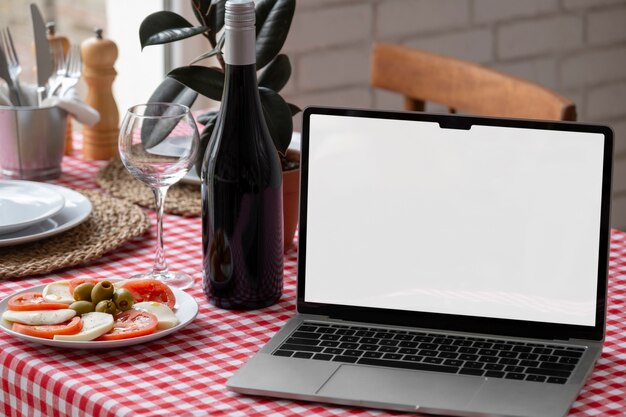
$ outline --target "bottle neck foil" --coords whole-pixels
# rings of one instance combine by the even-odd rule
[[[255,15],[254,2],[251,0],[230,0],[226,2],[225,19],[225,32],[224,59],[226,64],[231,65],[248,65],[256,63],[256,46]]]

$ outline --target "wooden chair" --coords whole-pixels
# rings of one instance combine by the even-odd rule
[[[519,118],[576,121],[576,108],[573,102],[539,85],[472,63],[403,46],[383,43],[376,43],[372,49],[371,86],[393,91],[404,95],[404,106],[406,110],[423,111],[427,101],[445,105],[453,114],[457,111],[476,115]]]

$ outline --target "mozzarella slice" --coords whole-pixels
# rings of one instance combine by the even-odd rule
[[[82,315],[81,317],[83,324],[83,328],[79,333],[72,335],[55,335],[53,340],[70,341],[89,341],[95,339],[111,330],[114,326],[115,321],[112,315],[110,314],[98,312],[91,312]]]
[[[117,281],[111,280],[111,283],[112,281],[114,287],[116,290],[118,289],[124,284],[130,280],[128,279],[123,279],[119,280],[115,280]]]
[[[155,315],[158,319],[157,330],[161,330],[170,328],[176,326],[179,322],[173,311],[166,305],[158,302],[148,301],[146,302],[141,302],[133,304],[133,309],[137,310],[141,310],[149,312]]]
[[[17,311],[7,310],[3,313],[2,318],[8,321],[31,325],[51,325],[63,323],[76,315],[75,311],[71,309],[60,309],[56,310],[45,310],[23,311]]]
[[[64,280],[47,284],[42,293],[44,299],[49,302],[64,303],[69,305],[75,301],[74,298],[69,289],[69,281]]]

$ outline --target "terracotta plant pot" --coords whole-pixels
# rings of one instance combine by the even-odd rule
[[[299,202],[299,186],[300,168],[287,171],[283,171],[283,206],[284,228],[284,250],[287,251],[293,246],[294,237],[298,222],[299,212],[298,214]],[[300,157],[300,151],[293,149],[287,149],[286,158],[291,161],[299,161]]]

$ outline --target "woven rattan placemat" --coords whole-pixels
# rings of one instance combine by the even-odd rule
[[[150,188],[146,185],[132,176],[123,165],[119,157],[116,157],[97,173],[96,180],[98,184],[112,195],[145,207],[155,209],[154,196]],[[201,194],[199,185],[181,183],[177,183],[170,187],[167,194],[164,207],[164,211],[167,213],[191,217],[201,216]]]
[[[147,214],[140,208],[126,201],[111,197],[100,192],[80,190],[92,203],[93,209],[88,219],[76,227],[54,236],[41,240],[14,246],[1,248],[0,255],[0,278],[15,278],[38,274],[49,273],[59,269],[79,265],[98,258],[120,246],[128,240],[141,235],[150,228],[150,220]]]

